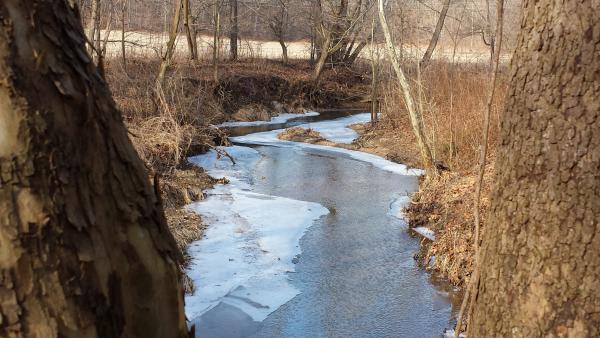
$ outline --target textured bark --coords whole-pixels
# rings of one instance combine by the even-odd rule
[[[502,126],[496,169],[496,184],[492,198],[491,214],[484,231],[481,258],[481,279],[469,327],[469,337],[600,337],[600,294],[598,290],[600,277],[600,123],[600,14],[594,1],[567,0],[562,2],[526,0],[516,52],[513,61],[510,86]]]
[[[166,226],[162,209],[147,178],[144,168],[129,140],[121,118],[107,88],[85,50],[85,36],[75,10],[65,1],[3,0],[0,4],[0,337],[16,338],[21,337],[187,337],[182,295],[176,263],[182,259]]]
[[[331,43],[331,38],[330,34],[326,34],[326,35],[322,40],[319,57],[314,69],[312,78],[315,83],[318,83],[320,79],[326,63],[329,54]]]

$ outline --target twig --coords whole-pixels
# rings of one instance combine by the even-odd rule
[[[475,207],[474,211],[475,221],[475,237],[474,241],[475,255],[475,265],[474,272],[470,280],[469,287],[466,292],[461,307],[458,320],[456,325],[454,338],[458,338],[466,306],[470,297],[471,299],[468,313],[470,318],[474,309],[475,300],[477,299],[480,279],[480,221],[480,211],[482,188],[487,158],[490,123],[490,117],[496,88],[500,54],[502,41],[504,0],[497,0],[497,23],[496,28],[497,46],[493,56],[493,68],[491,71],[491,81],[486,109],[484,117],[484,126],[483,143],[480,155],[480,165],[475,197]],[[467,336],[469,336],[470,327],[467,325]]]
[[[236,165],[236,162],[234,158],[226,151],[221,148],[211,145],[207,143],[204,143],[204,145],[216,151],[218,155],[228,157],[231,161],[233,165]]]

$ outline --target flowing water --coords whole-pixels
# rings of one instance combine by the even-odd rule
[[[445,329],[451,327],[453,318],[452,301],[453,289],[418,267],[413,257],[419,246],[419,239],[409,236],[405,221],[399,211],[410,193],[417,189],[418,173],[380,159],[323,147],[311,147],[291,142],[279,142],[272,138],[275,132],[263,132],[283,125],[245,127],[243,132],[238,129],[234,134],[241,135],[259,131],[263,133],[233,138],[244,145],[226,149],[239,160],[233,165],[215,154],[192,158],[193,162],[206,167],[213,175],[230,177],[232,185],[218,187],[211,191],[207,200],[190,206],[204,216],[209,225],[205,240],[197,242],[189,250],[195,262],[188,271],[197,284],[198,295],[186,297],[188,317],[196,327],[198,337],[441,337]],[[337,135],[340,130],[326,130],[312,116],[314,128]],[[290,121],[285,125],[297,125],[302,121]],[[347,120],[366,118],[362,115]]]

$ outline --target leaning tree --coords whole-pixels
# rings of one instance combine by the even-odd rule
[[[129,140],[120,113],[116,108],[109,91],[86,51],[84,34],[74,1],[58,0],[2,0],[0,4],[0,337],[183,337],[187,335],[177,263],[181,258],[166,225],[159,197],[152,188],[142,163]]]
[[[481,277],[475,298],[467,337],[600,337],[600,219],[600,12],[595,1],[577,1],[525,0],[523,5],[522,28],[513,60],[509,91],[502,124],[491,213],[486,226],[481,253]]]

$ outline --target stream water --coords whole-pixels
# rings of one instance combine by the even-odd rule
[[[276,140],[277,128],[307,123],[301,119],[273,125],[247,126],[232,130],[237,146],[225,148],[236,160],[235,164],[214,152],[189,159],[206,168],[212,175],[228,177],[232,183],[210,190],[207,199],[189,207],[202,215],[209,226],[204,239],[191,245],[190,250],[193,261],[188,272],[197,285],[196,293],[186,297],[186,311],[191,324],[195,324],[198,337],[442,337],[445,329],[453,326],[452,287],[437,280],[417,266],[413,257],[419,246],[419,240],[410,236],[400,210],[417,187],[419,172],[369,154]],[[344,125],[368,119],[368,114],[359,114],[330,122],[321,117],[310,117],[312,127],[333,140],[347,143],[353,132]],[[348,115],[337,111],[335,117]]]

